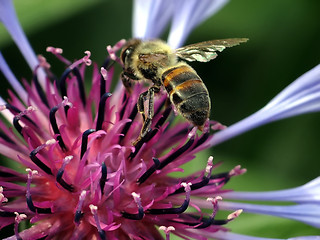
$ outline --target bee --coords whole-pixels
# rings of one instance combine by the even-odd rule
[[[123,70],[121,77],[123,83],[127,91],[131,94],[131,85],[133,81],[148,80],[154,83],[148,90],[140,94],[137,104],[138,111],[143,115],[143,125],[139,136],[135,143],[145,136],[149,131],[154,113],[154,95],[160,92],[161,86],[164,86],[169,98],[177,113],[181,115],[195,126],[202,131],[205,123],[209,117],[211,108],[211,104],[208,91],[205,85],[194,69],[184,61],[191,61],[207,62],[217,57],[217,52],[222,52],[225,48],[235,46],[249,39],[243,38],[226,39],[207,41],[189,45],[173,50],[164,42],[160,40],[155,40],[143,41],[139,39],[132,39],[127,42],[122,49],[120,56],[123,66]]]

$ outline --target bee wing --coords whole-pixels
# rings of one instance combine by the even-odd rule
[[[207,41],[193,44],[189,45],[176,49],[175,54],[180,58],[188,61],[192,61],[207,62],[217,57],[217,51],[221,52],[222,51],[226,48],[228,47],[232,47],[240,44],[241,43],[248,41],[248,39],[246,38],[231,38],[229,39],[224,39]]]

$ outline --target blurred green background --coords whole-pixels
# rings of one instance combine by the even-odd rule
[[[258,1],[252,0],[231,0],[222,10],[193,31],[186,43],[193,43],[213,39],[236,37],[248,37],[250,41],[237,47],[225,51],[213,62],[202,64],[192,64],[208,87],[213,104],[212,118],[226,125],[230,125],[257,111],[286,86],[298,77],[320,63],[320,1],[316,0],[301,1],[281,0]],[[217,171],[225,171],[239,164],[248,169],[248,173],[233,180],[226,186],[238,190],[266,191],[293,187],[301,185],[319,176],[320,170],[319,158],[320,114],[314,113],[287,119],[267,125],[251,131],[198,155],[197,160],[193,161],[194,165],[204,168],[208,156],[212,154],[216,160],[224,163]],[[45,55],[56,73],[62,72],[62,68],[52,56],[44,51],[48,45],[64,48],[64,56],[70,59],[82,57],[85,50],[92,50],[92,59],[101,64],[106,56],[105,46],[131,36],[131,16],[132,4],[131,0],[111,1],[57,0],[53,1],[33,0],[15,0],[16,10],[22,25],[36,53]],[[244,214],[229,225],[235,232],[263,237],[286,238],[302,235],[319,234],[319,230],[297,222],[271,217]],[[4,28],[0,25],[0,49],[18,79],[24,78],[31,80],[31,73],[19,52]],[[1,96],[7,96],[5,78],[1,75]]]

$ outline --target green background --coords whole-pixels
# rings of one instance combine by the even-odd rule
[[[202,64],[192,64],[207,86],[213,103],[212,118],[226,125],[230,125],[257,111],[286,86],[298,77],[318,64],[320,57],[320,1],[316,0],[280,0],[259,1],[251,0],[233,0],[215,15],[193,31],[186,43],[193,43],[213,39],[236,37],[246,37],[251,40],[247,43],[225,51],[213,62]],[[314,113],[283,120],[253,130],[200,154],[187,171],[196,167],[204,168],[208,156],[212,154],[216,160],[225,163],[217,171],[226,171],[239,163],[249,171],[244,175],[235,178],[226,186],[238,190],[262,191],[283,189],[301,185],[320,175],[319,153],[320,113]],[[52,1],[34,0],[15,0],[17,13],[24,29],[37,54],[44,54],[56,72],[62,72],[62,65],[55,66],[56,60],[44,50],[49,45],[64,48],[64,55],[69,59],[80,58],[85,50],[90,50],[94,61],[101,63],[106,56],[105,46],[131,36],[131,15],[132,3],[128,0],[109,1],[59,0]],[[319,230],[298,222],[271,217],[248,214],[244,214],[228,225],[234,232],[262,237],[287,238],[302,235],[319,234]],[[0,49],[18,78],[31,79],[31,72],[4,28],[0,25]],[[1,74],[1,95],[6,97],[6,82]],[[220,217],[226,217],[225,213]]]

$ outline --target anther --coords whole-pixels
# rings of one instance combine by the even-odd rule
[[[101,67],[100,70],[101,75],[106,82],[108,79],[108,74],[106,73],[108,73],[106,69],[103,67]]]
[[[223,125],[222,124],[218,122],[214,122],[214,123],[211,127],[211,128],[213,131],[222,130],[227,128],[227,126]]]
[[[210,131],[210,124],[209,119],[207,119],[204,124],[203,129],[203,133],[206,133]]]
[[[87,192],[84,189],[80,194],[79,198],[79,202],[78,202],[75,214],[74,221],[77,226],[80,224],[80,221],[83,216],[82,208],[84,203],[84,201],[86,197]]]
[[[106,88],[106,83],[108,80],[108,74],[107,70],[103,67],[101,67],[100,70],[101,77],[100,78],[100,98],[105,94]]]
[[[118,58],[115,53],[115,52],[111,46],[112,45],[108,45],[106,48],[108,52],[111,59],[118,62]]]
[[[202,180],[201,181],[197,183],[193,183],[192,187],[191,185],[191,190],[195,190],[201,188],[205,186],[209,183],[213,167],[213,158],[211,155],[208,159],[206,168],[205,169],[205,173]],[[183,192],[183,188],[179,188],[173,194],[172,192],[172,196],[174,194],[182,193]]]
[[[109,81],[108,76],[108,72],[109,70],[111,74],[110,74],[112,77],[113,73],[113,69],[112,67],[115,62],[116,61],[111,60],[110,57],[107,57],[102,66],[100,70],[101,75],[100,80],[100,96],[101,98],[106,91],[106,89],[109,89],[111,81]],[[108,82],[108,87],[106,87],[106,85]]]
[[[51,66],[47,61],[45,57],[41,55],[38,55],[39,65],[39,66],[44,68],[47,69],[51,68]]]
[[[175,228],[172,226],[167,227],[163,226],[161,226],[160,225],[159,230],[165,231],[164,232],[166,235],[166,240],[170,240],[170,233],[171,231],[175,231]]]
[[[233,220],[239,216],[243,211],[242,209],[239,209],[234,212],[228,215],[227,219],[228,221],[229,222]]]
[[[125,45],[126,41],[125,39],[122,39],[120,40],[114,45],[113,50],[116,52],[119,50]]]
[[[96,126],[96,130],[101,130],[102,128],[103,120],[104,122],[105,108],[106,100],[113,94],[109,93],[105,93],[101,98],[99,104],[98,114]]]
[[[115,53],[123,47],[126,42],[124,39],[123,39],[118,42],[117,42],[112,48],[109,44],[106,48],[111,59],[117,62],[121,65],[122,65],[122,61],[121,63],[119,56],[118,58]]]
[[[213,164],[213,156],[210,156],[208,159],[206,168],[205,170],[207,174],[207,177],[210,177],[212,172]]]
[[[19,223],[23,220],[27,218],[27,215],[23,214],[19,214],[18,212],[14,212],[15,216],[16,215],[15,219],[14,230],[15,235],[17,240],[22,240],[21,236],[20,238],[18,227],[19,229]]]
[[[66,166],[73,158],[73,156],[66,156],[63,161],[63,163],[56,176],[56,180],[62,187],[71,192],[75,191],[74,190],[74,186],[70,184],[69,184],[62,179],[63,174]]]
[[[239,165],[235,167],[231,170],[230,169],[229,176],[230,177],[240,175],[245,173],[246,171],[246,169],[241,169],[241,166]]]
[[[212,218],[214,218],[217,212],[218,208],[218,201],[221,201],[222,199],[222,197],[221,196],[217,196],[214,198],[207,198],[207,201],[211,202],[213,206]]]
[[[141,202],[140,194],[133,192],[132,195],[136,204],[137,204],[138,209],[138,213],[136,214],[126,213],[128,212],[122,211],[121,213],[123,217],[128,219],[135,220],[141,220],[144,216],[144,211]]]
[[[22,111],[13,118],[13,124],[17,131],[22,135],[22,127],[19,123],[20,119],[28,114],[29,114],[36,110],[36,108],[32,106],[29,106],[26,110]]]
[[[13,114],[15,115],[20,113],[23,112],[16,107],[10,104],[6,103],[5,105],[1,105],[1,109],[0,109],[1,111],[7,109]],[[31,123],[35,126],[37,126],[27,115],[23,115],[22,117],[29,121]]]
[[[6,103],[7,104],[1,105],[0,111],[6,110],[6,109],[10,111],[12,114],[16,115],[21,113],[22,111],[16,107],[10,104]],[[27,120],[32,124],[37,127],[37,125],[26,115],[22,115],[22,119],[23,118]]]
[[[194,138],[195,134],[196,136],[196,130],[197,132],[198,128],[197,126],[194,126],[189,133],[188,136],[189,140],[190,138]]]
[[[88,138],[89,135],[96,131],[95,129],[90,129],[86,130],[82,135],[82,137],[81,150],[80,158],[81,160],[83,156],[87,150]]]
[[[62,62],[66,65],[69,65],[67,66],[71,65],[71,62],[65,58],[61,55],[63,53],[63,49],[61,48],[57,48],[50,46],[49,45],[46,49],[47,52],[50,52]]]
[[[97,206],[96,206],[92,204],[90,204],[89,207],[94,218],[99,235],[101,239],[101,240],[105,240],[106,238],[106,236],[104,230],[103,231],[100,224],[100,220],[99,219],[97,210],[98,210]]]
[[[213,211],[209,219],[202,221],[203,222],[199,225],[195,227],[198,229],[200,229],[205,228],[209,226],[214,223],[214,219],[218,209],[218,201],[222,200],[223,199],[219,196],[218,196],[214,198],[208,198],[207,201],[210,201],[212,203],[213,207]]]
[[[8,202],[8,199],[4,196],[3,192],[3,188],[4,187],[0,186],[0,205],[3,203]]]
[[[51,169],[38,158],[36,156],[40,151],[46,147],[55,143],[56,143],[56,140],[54,139],[50,139],[45,143],[39,146],[32,151],[31,152],[29,156],[32,161],[42,170],[46,173],[50,175],[53,175]]]
[[[63,53],[63,49],[61,48],[57,48],[50,46],[49,45],[46,49],[47,52],[50,52],[55,55],[59,55]]]
[[[88,66],[90,66],[92,64],[92,60],[90,59],[91,55],[91,52],[87,50],[83,53],[85,53],[87,55],[82,58],[82,59],[84,63]]]
[[[184,189],[186,193],[186,197],[183,203],[180,207],[176,208],[158,209],[149,209],[147,212],[147,213],[152,214],[157,214],[155,215],[164,214],[180,214],[187,210],[188,206],[189,206],[190,198],[190,194],[191,190],[190,186],[193,184],[189,183],[181,183],[181,185]]]

